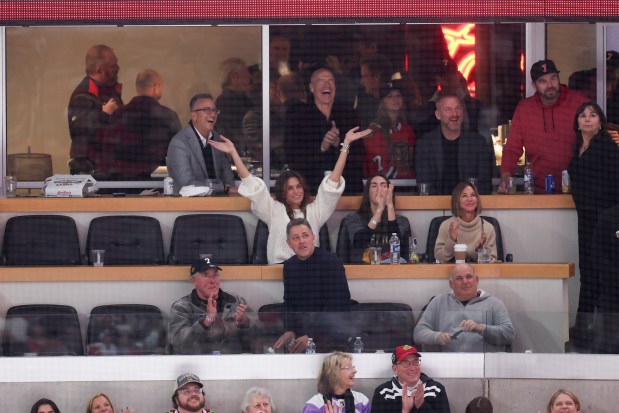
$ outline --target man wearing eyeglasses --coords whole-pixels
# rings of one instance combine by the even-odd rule
[[[195,288],[190,294],[178,300],[171,306],[169,326],[170,354],[217,354],[222,353],[237,354],[249,351],[250,331],[254,314],[248,307],[244,298],[224,292],[220,287],[220,274],[221,268],[210,258],[203,258],[190,267],[191,281]]]
[[[415,347],[408,345],[402,345],[395,348],[392,358],[392,369],[395,375],[392,379],[380,385],[375,389],[372,401],[371,411],[383,413],[433,412],[438,413],[450,413],[449,403],[445,388],[442,384],[421,372],[421,356]]]
[[[174,408],[167,413],[215,413],[215,411],[211,409],[205,408],[205,394],[203,390],[203,385],[197,375],[190,373],[184,373],[177,378],[174,388],[174,392],[172,396],[172,401]]]
[[[179,194],[182,188],[192,185],[196,187],[212,187],[214,193],[237,193],[231,166],[226,155],[218,151],[214,151],[206,142],[211,139],[220,141],[219,135],[215,129],[215,125],[218,119],[219,111],[212,96],[207,93],[201,93],[191,97],[190,104],[191,121],[189,125],[176,134],[169,144],[167,154],[167,161],[168,173],[172,177],[174,194]]]
[[[502,301],[490,295],[482,289],[478,289],[479,278],[471,264],[456,264],[451,270],[449,281],[451,292],[434,297],[429,303],[414,330],[414,337],[415,343],[436,347],[438,351],[460,352],[491,352],[504,351],[506,345],[510,345],[514,341],[515,331],[507,310]]]

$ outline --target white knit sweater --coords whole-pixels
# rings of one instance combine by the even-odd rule
[[[286,242],[286,226],[290,220],[286,212],[285,205],[273,199],[264,181],[251,175],[243,179],[238,190],[239,194],[251,200],[251,209],[256,216],[267,224],[269,231],[269,236],[267,244],[267,258],[269,264],[281,263],[295,254],[288,246]],[[310,224],[315,235],[315,245],[319,246],[318,232],[334,212],[345,187],[345,181],[342,177],[338,185],[325,177],[320,185],[315,200],[306,207],[306,219]],[[294,218],[303,218],[302,210],[294,210]]]

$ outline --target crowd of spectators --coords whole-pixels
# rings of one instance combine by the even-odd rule
[[[317,379],[317,393],[298,408],[302,413],[345,413],[349,412],[366,413],[373,411],[377,413],[423,412],[444,413],[451,413],[446,386],[422,372],[422,356],[414,346],[404,344],[395,348],[391,356],[393,377],[384,383],[379,384],[375,389],[371,399],[362,393],[354,390],[357,368],[353,363],[353,355],[337,351],[325,355]],[[215,413],[217,409],[207,408],[205,385],[197,375],[189,372],[180,375],[175,380],[171,399],[172,407],[167,413]],[[275,401],[269,390],[261,387],[251,387],[245,392],[240,405],[240,413],[273,413],[277,411]],[[566,389],[558,389],[551,395],[546,408],[546,413],[577,413],[581,411],[581,403],[575,393]],[[116,413],[115,407],[108,395],[101,392],[92,396],[86,404],[86,413]],[[493,405],[488,397],[480,396],[471,400],[466,407],[466,413],[493,413]],[[60,409],[52,399],[41,398],[32,405],[31,413],[61,413]],[[119,413],[136,413],[134,409],[130,407],[121,408]]]
[[[409,237],[413,237],[409,221],[396,213],[393,179],[412,178],[429,185],[431,195],[451,195],[452,217],[441,224],[434,253],[440,263],[453,262],[455,243],[467,244],[467,260],[476,261],[479,248],[489,248],[492,259],[497,259],[495,229],[481,217],[481,195],[491,193],[495,161],[489,140],[479,132],[480,101],[471,96],[463,76],[449,58],[436,76],[436,92],[418,108],[432,114],[421,123],[409,113],[415,93],[414,81],[396,73],[386,57],[376,53],[360,59],[359,78],[354,87],[328,62],[291,66],[289,38],[274,35],[271,41],[272,123],[275,133],[274,157],[282,166],[272,199],[268,183],[251,173],[244,157],[262,150],[248,115],[256,106],[251,72],[245,61],[234,57],[221,63],[225,75],[221,95],[197,94],[190,101],[191,120],[183,130],[176,112],[159,104],[164,80],[154,69],[143,69],[136,80],[137,96],[125,106],[122,100],[118,61],[111,47],[96,45],[86,53],[86,76],[72,95],[68,113],[71,136],[71,173],[96,173],[105,178],[148,177],[152,169],[166,161],[176,194],[189,195],[206,192],[237,193],[251,200],[251,211],[269,227],[268,263],[284,263],[284,322],[282,334],[272,345],[273,351],[305,352],[314,336],[320,352],[349,349],[351,296],[342,262],[367,262],[367,247],[380,245],[387,251],[386,237],[395,232],[402,241],[401,248],[408,256]],[[579,313],[574,334],[584,348],[589,342],[602,282],[590,254],[600,216],[619,203],[618,186],[603,184],[619,179],[619,150],[604,113],[588,96],[560,84],[559,70],[552,60],[540,60],[529,68],[535,94],[518,103],[503,154],[498,192],[505,193],[524,151],[533,170],[535,193],[547,192],[544,177],[554,176],[555,192],[561,192],[562,171],[569,170],[577,212],[581,283]],[[337,351],[325,357],[318,379],[318,392],[305,403],[302,412],[450,412],[445,386],[421,372],[421,355],[413,345],[397,346],[392,355],[393,378],[377,387],[371,400],[354,389],[356,369],[350,354]],[[449,285],[452,291],[432,298],[414,330],[414,343],[439,351],[506,351],[517,334],[503,302],[478,288],[479,278],[470,264],[456,264],[450,272]],[[169,351],[174,354],[240,353],[246,350],[243,336],[260,327],[260,321],[246,299],[221,290],[216,259],[205,258],[192,266],[189,274],[194,290],[174,303],[170,311]],[[320,247],[316,233],[331,217],[343,193],[363,193],[359,210],[345,218],[339,236],[346,236],[348,248],[340,257]],[[189,372],[177,378],[171,413],[207,412],[202,382]],[[276,407],[268,390],[253,387],[246,394],[240,411],[271,413]],[[548,413],[581,410],[579,400],[571,391],[558,390],[548,403]],[[89,401],[86,413],[114,413],[113,404],[101,393]],[[33,413],[60,413],[53,401],[42,398],[33,408]],[[466,411],[493,411],[488,399],[478,398],[470,403]],[[588,72],[572,78],[574,86],[590,81]],[[232,164],[242,183],[234,187]]]

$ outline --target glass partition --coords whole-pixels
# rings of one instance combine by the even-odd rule
[[[373,25],[335,25],[273,26],[269,28],[269,85],[262,85],[261,26],[216,27],[174,26],[142,27],[6,27],[7,135],[7,170],[21,181],[40,181],[50,173],[68,173],[70,159],[82,156],[75,150],[71,156],[72,139],[69,126],[76,113],[68,113],[69,98],[85,75],[85,56],[91,46],[103,44],[112,48],[119,66],[118,81],[122,84],[121,99],[125,106],[140,93],[136,88],[137,75],[144,69],[155,69],[162,77],[159,103],[177,112],[181,127],[185,127],[190,118],[189,99],[198,92],[209,92],[217,100],[220,113],[216,128],[235,142],[243,159],[255,175],[262,175],[262,146],[270,148],[271,178],[277,177],[282,168],[297,168],[311,176],[334,168],[336,143],[305,170],[316,149],[313,143],[322,141],[322,124],[312,129],[293,116],[306,101],[311,107],[315,100],[309,86],[311,73],[319,66],[333,70],[335,85],[332,93],[340,119],[336,124],[341,140],[349,128],[356,125],[388,130],[386,111],[378,112],[382,89],[393,79],[398,85],[405,105],[400,112],[402,123],[410,126],[400,144],[384,146],[383,137],[358,144],[349,157],[347,172],[352,187],[360,188],[357,181],[374,172],[381,172],[400,179],[415,179],[414,146],[417,139],[437,126],[433,103],[438,90],[455,92],[466,100],[465,127],[478,132],[489,140],[493,128],[508,121],[523,91],[524,24],[461,24],[455,25],[379,24]],[[153,179],[160,183],[166,172],[153,173],[156,166],[165,165],[165,138],[152,129],[158,125],[148,124],[150,142],[135,141],[137,136],[107,125],[95,134],[102,143],[91,151],[94,165],[74,163],[74,172],[89,168],[100,180],[141,181]],[[270,131],[262,131],[262,93],[269,93]]]
[[[296,340],[305,335],[314,339],[317,353],[327,353],[333,350],[369,353],[390,353],[399,345],[413,343],[422,352],[475,352],[554,353],[575,352],[616,353],[617,314],[600,313],[592,316],[588,343],[584,346],[570,342],[566,330],[568,313],[532,311],[509,311],[507,322],[503,314],[481,311],[444,311],[436,320],[420,309],[413,310],[408,304],[382,302],[352,304],[350,312],[283,312],[282,307],[247,313],[249,321],[242,325],[236,325],[233,314],[219,313],[214,322],[216,335],[195,328],[204,320],[205,313],[179,313],[165,317],[158,311],[135,309],[140,305],[114,305],[95,308],[87,319],[82,320],[82,330],[77,315],[50,313],[7,315],[4,325],[2,355],[28,357],[74,355],[101,356],[171,354],[239,354],[244,353],[263,354],[291,354]],[[461,320],[472,320],[485,326],[484,333],[464,330],[460,325]],[[285,331],[296,331],[296,339],[291,337],[279,348],[275,344]],[[437,343],[433,337],[439,332],[448,333],[452,340],[448,343]],[[102,307],[118,307],[121,309],[106,309]]]
[[[332,169],[339,151],[336,142],[326,150],[320,143],[331,128],[336,128],[341,142],[350,126],[371,127],[377,133],[360,144],[354,145],[349,155],[345,175],[348,185],[356,184],[360,179],[379,172],[396,179],[415,179],[415,143],[425,134],[437,128],[439,124],[434,112],[438,91],[453,93],[461,97],[465,111],[462,129],[478,132],[490,142],[491,132],[510,119],[517,103],[523,96],[524,24],[490,24],[404,25],[330,25],[279,27],[271,28],[271,120],[271,171],[274,178],[282,167],[300,170],[315,188],[324,172]],[[312,93],[319,83],[310,86],[312,72],[321,67],[329,68],[333,75],[334,86]],[[402,96],[401,110],[393,109],[387,96],[391,91]]]
[[[7,129],[7,149],[9,173],[17,174],[19,180],[43,180],[52,168],[54,173],[68,173],[72,140],[68,125],[81,115],[73,111],[68,118],[68,105],[73,92],[86,75],[85,58],[91,46],[103,44],[111,47],[118,61],[118,95],[114,95],[119,107],[130,104],[136,95],[145,93],[136,90],[137,75],[145,69],[153,69],[161,75],[159,89],[154,92],[160,103],[177,113],[181,124],[165,129],[166,134],[161,137],[163,126],[156,122],[169,122],[169,114],[152,114],[149,118],[151,123],[145,125],[140,118],[129,124],[139,130],[135,133],[114,129],[109,122],[93,131],[93,138],[98,140],[94,153],[74,153],[73,157],[90,156],[96,164],[91,167],[95,177],[104,180],[149,180],[156,166],[164,165],[167,143],[179,127],[185,127],[190,118],[189,106],[190,98],[197,93],[206,92],[218,98],[229,84],[230,62],[240,62],[258,71],[261,66],[261,28],[256,26],[228,27],[189,26],[179,27],[10,27],[6,29]],[[40,162],[51,163],[42,176],[34,177],[27,174],[37,162],[28,153],[47,154]],[[223,126],[233,111],[223,107],[220,121]],[[89,118],[85,121],[96,124],[98,120]],[[82,128],[96,128],[91,123]],[[24,168],[24,157],[28,163]],[[145,160],[143,154],[150,154]]]

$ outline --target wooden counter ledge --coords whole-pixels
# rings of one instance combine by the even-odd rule
[[[115,198],[108,196],[88,198],[50,198],[32,197],[0,198],[0,210],[9,213],[32,213],[95,212],[185,212],[250,211],[250,203],[245,197],[237,196],[195,197],[191,198],[171,197],[147,197],[131,196]],[[484,209],[574,209],[571,195],[482,195]],[[410,196],[398,194],[396,208],[400,210],[450,210],[450,196]],[[361,196],[345,196],[340,199],[337,210],[353,211],[358,208]]]
[[[0,267],[0,282],[62,282],[75,281],[79,282],[98,281],[180,281],[187,280],[189,276],[189,266],[106,266],[100,267],[84,266],[62,267]],[[447,278],[452,264],[416,264],[395,266],[385,265],[374,266],[368,265],[345,265],[348,280],[361,279],[424,279]],[[475,265],[479,277],[494,278],[529,279],[533,278],[546,279],[567,279],[575,275],[575,263],[524,264],[506,263],[504,264],[491,264]],[[222,280],[256,280],[275,281],[282,280],[283,265],[263,266],[223,266]]]

